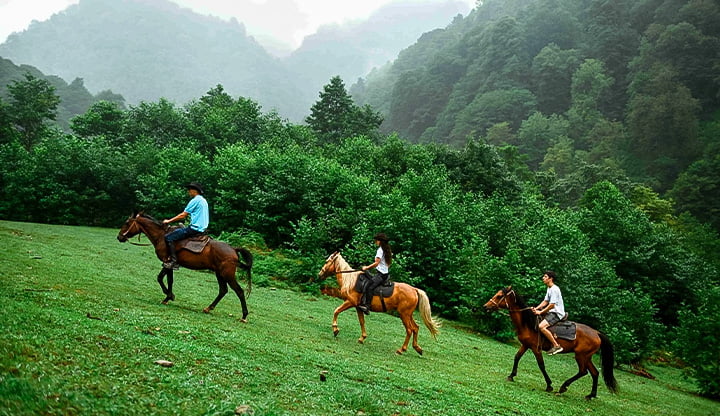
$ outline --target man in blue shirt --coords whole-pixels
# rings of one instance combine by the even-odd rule
[[[175,242],[184,239],[189,238],[202,233],[206,231],[209,224],[209,209],[208,204],[203,196],[204,192],[200,184],[196,182],[191,182],[186,187],[188,191],[188,195],[192,198],[181,213],[170,219],[165,219],[162,224],[168,224],[185,218],[190,216],[191,221],[189,226],[177,229],[167,234],[165,237],[166,244],[168,248],[168,261],[163,263],[163,267],[170,269],[177,270],[179,267],[175,250]]]

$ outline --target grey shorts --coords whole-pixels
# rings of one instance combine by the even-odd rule
[[[559,322],[562,318],[561,316],[553,312],[552,312],[545,314],[544,320],[548,322],[548,326],[551,326]]]

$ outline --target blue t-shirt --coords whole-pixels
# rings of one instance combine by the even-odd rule
[[[203,233],[207,228],[209,224],[209,209],[208,204],[204,197],[200,195],[198,195],[191,199],[183,211],[189,213],[191,218],[190,228]]]

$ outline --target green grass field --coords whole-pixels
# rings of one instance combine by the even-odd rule
[[[176,302],[161,306],[163,295],[155,279],[160,265],[150,248],[117,243],[117,230],[81,227],[54,226],[0,221],[0,309],[2,313],[0,349],[0,414],[5,415],[129,415],[140,414],[197,415],[233,415],[237,406],[248,405],[254,415],[663,415],[720,415],[720,403],[695,396],[692,383],[683,379],[681,371],[670,367],[649,367],[655,381],[616,370],[620,393],[612,396],[601,381],[597,400],[585,401],[591,382],[589,376],[578,381],[561,396],[544,392],[544,382],[530,353],[523,359],[515,383],[506,381],[517,346],[497,342],[446,322],[436,342],[421,325],[420,344],[426,352],[422,357],[411,350],[401,357],[393,353],[403,342],[404,330],[398,318],[376,313],[368,317],[369,339],[358,345],[359,327],[353,310],[340,315],[340,336],[334,338],[329,324],[339,299],[267,287],[255,287],[249,301],[249,324],[240,323],[240,303],[231,291],[211,315],[200,312],[216,295],[217,285],[213,274],[184,270],[175,273]],[[556,388],[577,371],[572,355],[547,357],[546,366]],[[174,362],[169,368],[154,364],[158,359]]]

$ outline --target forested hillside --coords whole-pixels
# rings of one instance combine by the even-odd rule
[[[416,0],[398,0],[377,10],[365,20],[350,22],[340,25],[329,25],[320,27],[316,33],[306,37],[301,46],[287,58],[283,60],[305,93],[304,109],[308,109],[317,98],[317,92],[334,76],[339,76],[347,82],[355,82],[359,77],[363,77],[375,67],[380,67],[394,60],[401,50],[413,44],[425,32],[445,27],[461,12],[464,16],[469,12],[466,3],[454,0],[449,0],[442,2],[420,2]]]
[[[26,92],[20,90],[14,91],[9,87],[20,81],[26,81],[28,76],[38,79],[46,80],[60,99],[57,108],[55,121],[63,129],[69,132],[69,124],[72,117],[85,113],[93,103],[100,101],[106,101],[118,104],[120,108],[124,108],[124,98],[120,95],[108,90],[102,91],[93,95],[86,89],[82,78],[76,78],[70,83],[57,76],[44,74],[35,67],[28,65],[15,65],[11,60],[0,58],[0,99],[6,102],[16,102],[23,100],[20,96]]]
[[[437,1],[428,3],[406,0],[381,8],[366,20],[325,27],[305,40],[302,46],[289,57],[281,59],[272,56],[248,34],[242,22],[200,15],[166,0],[83,0],[43,22],[35,22],[24,32],[13,34],[0,47],[0,56],[21,64],[31,64],[47,74],[53,74],[68,80],[81,77],[90,91],[98,92],[109,89],[120,92],[132,104],[164,98],[182,105],[220,83],[231,93],[252,98],[268,111],[275,109],[283,117],[299,122],[305,117],[319,90],[334,74],[353,81],[364,75],[375,65],[380,65],[395,58],[400,50],[415,42],[423,32],[448,25],[458,12],[467,13],[467,4],[455,0]]]
[[[516,146],[532,169],[551,174],[569,184],[586,176],[612,178],[627,177],[650,184],[655,191],[666,192],[682,207],[720,227],[718,220],[718,129],[720,102],[720,4],[712,0],[486,0],[465,19],[457,19],[451,26],[425,34],[417,43],[403,51],[394,63],[376,71],[350,89],[358,104],[370,104],[385,116],[383,131],[395,131],[410,141],[442,143],[462,147],[469,138],[481,138],[487,143]],[[569,192],[573,200],[578,193]]]
[[[248,36],[243,25],[235,20],[227,21],[214,17],[202,16],[166,0],[141,1],[137,0],[81,0],[77,5],[73,5],[44,22],[35,22],[24,32],[13,34],[0,47],[0,56],[11,59],[16,63],[31,64],[46,73],[57,75],[65,79],[83,78],[88,89],[94,91],[110,89],[122,93],[128,103],[137,104],[143,100],[152,101],[163,98],[182,104],[201,95],[220,82],[231,92],[254,98],[268,110],[275,108],[287,117],[299,119],[304,115],[298,100],[299,91],[291,76],[277,59],[271,56],[252,38]]]

